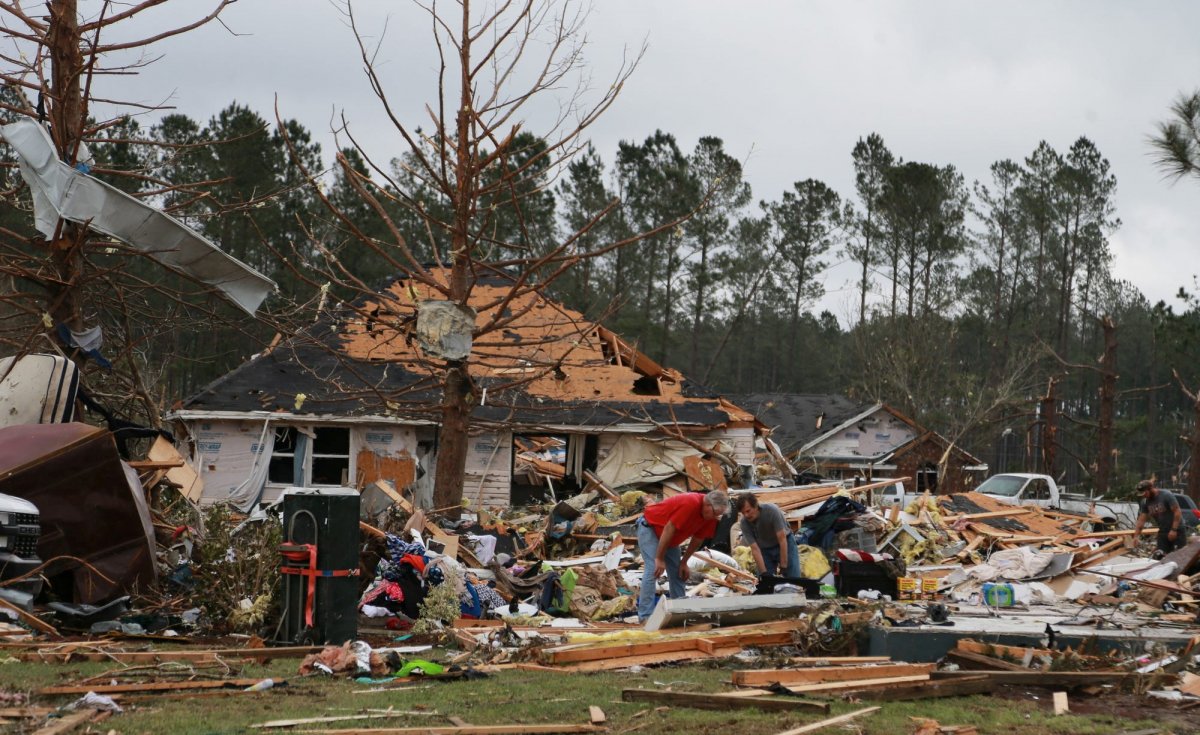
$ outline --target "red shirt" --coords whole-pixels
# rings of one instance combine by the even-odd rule
[[[706,520],[701,513],[706,494],[687,492],[675,495],[646,507],[643,516],[646,523],[651,526],[657,536],[661,537],[663,530],[669,521],[675,526],[675,534],[671,542],[678,543],[693,537],[705,540],[715,535],[718,520]]]

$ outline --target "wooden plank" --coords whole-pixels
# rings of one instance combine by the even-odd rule
[[[978,670],[1028,671],[1026,667],[997,658],[963,650],[951,650],[947,652],[946,657],[955,663],[959,664],[960,668],[973,671]]]
[[[757,583],[758,578],[754,575],[727,564],[718,561],[700,552],[696,552],[692,556],[707,564],[733,575],[751,582]]]
[[[1073,562],[1071,569],[1078,569],[1085,568],[1099,564],[1121,554],[1125,551],[1125,543],[1123,539],[1115,539],[1098,547],[1081,560]]]
[[[735,655],[741,651],[740,647],[733,646],[717,650],[713,655],[697,650],[689,651],[671,652],[602,660],[580,662],[563,666],[558,669],[577,672],[587,672],[606,671],[627,668],[637,665],[645,666],[663,663],[697,660]]]
[[[6,600],[0,598],[0,607],[15,612],[20,620],[36,630],[54,636],[59,636],[58,632],[54,627]]]
[[[973,695],[991,692],[995,689],[995,685],[987,676],[976,676],[942,681],[932,680],[911,685],[893,687],[844,690],[838,693],[842,696],[851,696],[857,699],[875,701],[900,701]]]
[[[594,705],[589,705],[589,719],[592,725],[600,725],[607,722],[607,717],[603,710],[599,707]]]
[[[105,719],[113,714],[108,711],[102,711],[89,708],[80,710],[54,721],[35,731],[33,735],[65,735],[85,725]]]
[[[723,694],[672,692],[638,689],[624,689],[622,693],[622,700],[628,702],[649,702],[667,705],[713,710],[727,710],[753,708],[765,711],[792,711],[801,710],[828,713],[829,704],[788,697],[733,697]]]
[[[390,711],[379,713],[305,718],[301,719],[275,720],[262,723],[251,724],[250,728],[259,729],[289,728],[301,725],[316,724],[345,721],[353,721],[375,719],[384,719],[405,716],[436,716],[437,712],[429,711]]]
[[[630,643],[566,650],[558,650],[550,649],[544,650],[542,658],[547,662],[557,664],[641,656],[652,654],[701,650],[698,643],[700,639],[691,638],[677,640]]]
[[[608,731],[604,727],[588,724],[522,724],[516,725],[431,726],[369,729],[326,729],[306,730],[312,733],[323,733],[327,735],[538,735],[584,733],[602,733]]]
[[[930,676],[935,680],[942,680],[960,678],[966,676],[986,676],[995,684],[1013,684],[1027,686],[1061,687],[1084,686],[1099,684],[1110,684],[1119,685],[1147,680],[1145,675],[1113,671],[1061,672],[1047,671],[987,671],[953,672],[935,671]],[[1163,674],[1169,679],[1173,680],[1175,676]]]
[[[1053,711],[1056,716],[1067,714],[1069,713],[1068,693],[1064,691],[1057,691],[1052,693]]]
[[[868,715],[880,710],[880,707],[876,706],[866,708],[842,715],[830,718],[779,733],[778,735],[801,735],[828,727],[845,723],[857,718]]]
[[[890,656],[854,656],[840,657],[833,656],[829,657],[793,657],[788,659],[789,663],[796,666],[821,666],[844,665],[858,665],[872,663],[886,663],[891,662]]]
[[[788,691],[799,694],[810,694],[815,696],[828,695],[838,695],[843,691],[873,688],[889,688],[913,685],[930,681],[930,675],[916,675],[912,676],[862,680],[854,680],[785,686]],[[731,692],[727,696],[745,697],[762,696],[767,696],[773,693],[769,690],[754,688]],[[977,674],[982,672],[968,672]]]
[[[905,676],[928,675],[935,669],[935,664],[908,664],[901,663],[870,666],[848,667],[840,666],[814,667],[794,669],[775,669],[735,671],[731,680],[738,686],[761,686],[775,682],[786,685],[801,683],[816,683],[862,679],[878,679]]]
[[[1113,537],[1122,537],[1134,535],[1134,530],[1130,529],[1125,530],[1090,532],[1073,536],[1073,539],[1078,540]],[[1145,535],[1157,533],[1157,528],[1144,528],[1140,534]]]
[[[107,661],[132,664],[145,663],[158,663],[171,661],[197,663],[211,662],[220,659],[232,659],[261,661],[291,658],[300,658],[323,650],[323,646],[292,646],[272,648],[243,648],[159,651],[63,650],[48,649],[17,654],[18,660],[30,662]]]
[[[142,693],[160,691],[231,688],[246,688],[259,683],[262,679],[229,679],[227,680],[210,680],[159,682],[146,682],[110,685],[74,685],[45,687],[34,691],[39,695],[59,695],[95,693],[100,694],[127,693]]]

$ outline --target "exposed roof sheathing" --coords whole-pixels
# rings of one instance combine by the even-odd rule
[[[495,323],[499,328],[475,338],[469,369],[478,389],[488,391],[484,404],[474,409],[474,419],[512,424],[607,425],[658,422],[710,427],[753,421],[752,415],[718,399],[714,393],[685,379],[679,372],[656,364],[610,331],[535,291],[508,300],[513,282],[502,274],[478,278],[467,304],[477,311],[476,330]],[[411,414],[439,401],[437,361],[425,359],[415,335],[418,304],[441,296],[426,285],[400,278],[379,293],[318,323],[305,336],[288,340],[213,383],[183,405],[184,410],[237,411],[296,411],[296,394],[305,393],[300,412],[345,415]],[[438,269],[433,274],[444,279],[445,271]]]

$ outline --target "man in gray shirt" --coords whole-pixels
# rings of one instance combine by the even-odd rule
[[[769,503],[759,503],[754,493],[743,493],[736,497],[735,506],[741,517],[739,525],[742,536],[749,545],[760,574],[777,574],[791,578],[800,578],[800,563],[794,536],[784,514],[777,505]]]

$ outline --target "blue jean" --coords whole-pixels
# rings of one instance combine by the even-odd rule
[[[786,537],[785,542],[788,546],[788,565],[781,575],[791,578],[800,578],[800,566],[794,534],[789,532]],[[773,573],[778,566],[781,556],[781,547],[777,545],[773,547],[764,547],[760,545],[760,549],[767,569],[763,573]]]
[[[645,622],[653,612],[656,602],[656,580],[654,576],[655,564],[659,541],[652,527],[639,518],[637,525],[638,541],[643,563],[643,573],[637,607],[639,621]],[[664,553],[669,594],[670,599],[677,599],[685,596],[685,585],[683,580],[679,579],[679,570],[681,562],[681,550],[677,544]]]

